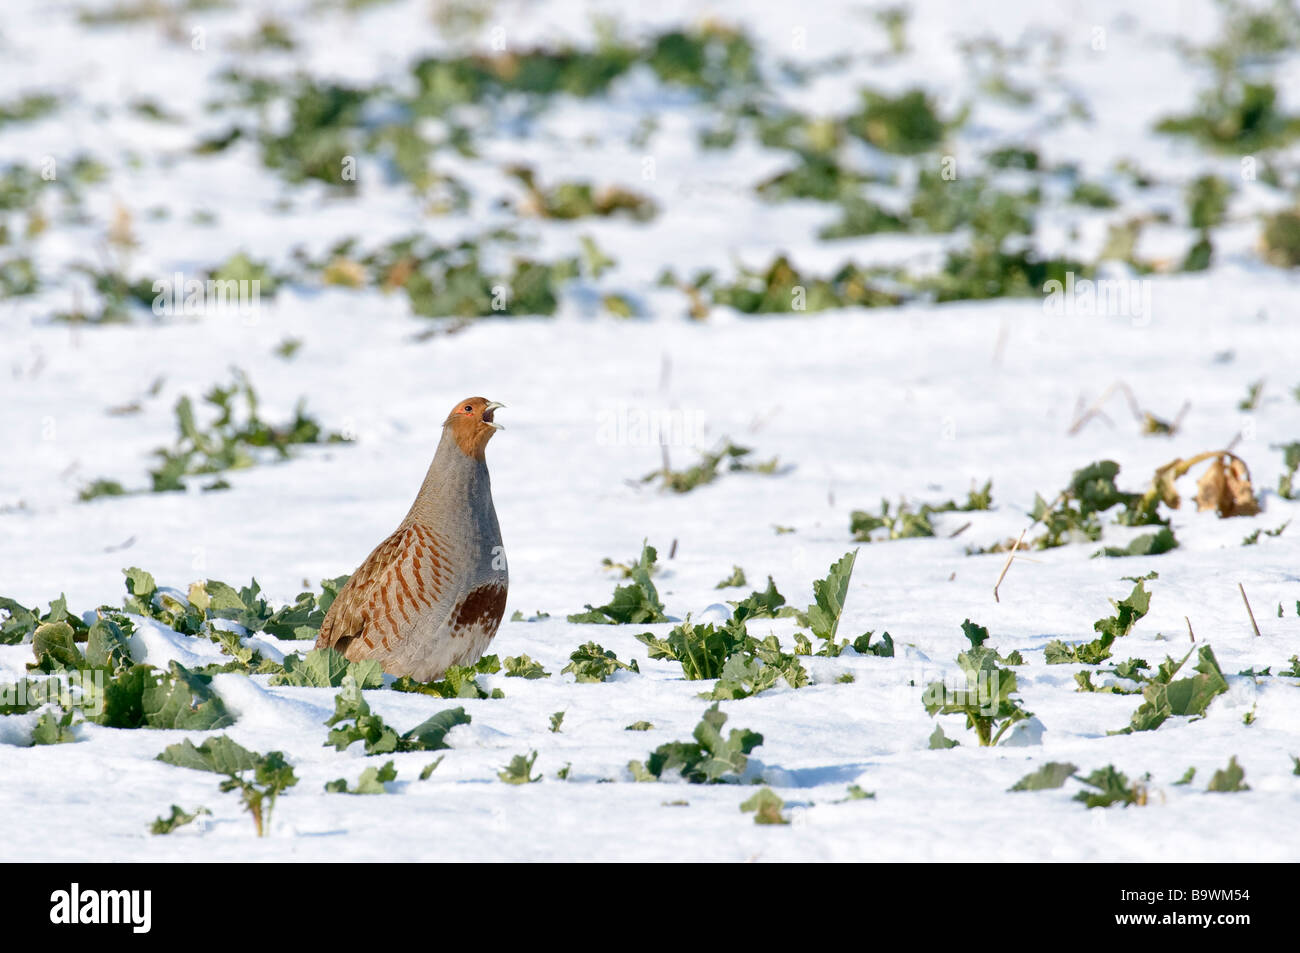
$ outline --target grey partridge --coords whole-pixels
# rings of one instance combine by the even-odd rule
[[[506,605],[508,574],[484,451],[489,440],[502,427],[493,418],[501,404],[477,396],[460,402],[444,421],[441,439],[418,495],[399,527],[373,550],[340,591],[322,623],[316,647],[332,647],[351,660],[375,659],[391,674],[425,681],[440,678],[449,666],[471,664],[479,659],[498,629]]]

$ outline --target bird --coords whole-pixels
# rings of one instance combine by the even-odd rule
[[[315,647],[334,649],[350,661],[375,660],[391,675],[426,682],[441,678],[449,666],[467,666],[479,660],[496,633],[505,611],[508,588],[508,569],[493,501],[485,453],[486,444],[502,427],[493,417],[504,404],[473,396],[456,404],[443,423],[440,441],[419,492],[399,527],[373,550],[338,593],[324,617]]]

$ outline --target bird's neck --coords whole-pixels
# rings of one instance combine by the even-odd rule
[[[407,518],[433,523],[443,522],[449,513],[470,513],[474,507],[485,505],[491,507],[490,482],[485,459],[468,456],[462,451],[449,428],[444,428],[437,450]]]

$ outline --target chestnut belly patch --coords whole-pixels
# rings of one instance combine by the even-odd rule
[[[490,633],[495,631],[504,614],[507,596],[507,587],[497,582],[477,587],[469,592],[454,611],[449,628],[453,636],[461,635],[473,628],[478,628]]]

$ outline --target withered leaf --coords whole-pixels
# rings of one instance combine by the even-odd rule
[[[1247,468],[1241,459],[1227,454],[1221,454],[1213,459],[1209,467],[1198,481],[1196,502],[1198,510],[1215,509],[1221,518],[1253,515],[1259,512],[1259,505],[1254,493]]]

